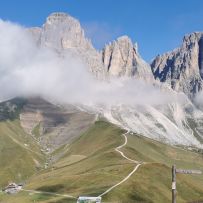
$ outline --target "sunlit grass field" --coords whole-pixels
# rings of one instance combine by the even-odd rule
[[[122,134],[125,131],[114,125],[104,121],[98,121],[70,145],[65,145],[58,150],[57,153],[63,153],[63,157],[47,169],[39,171],[29,178],[26,183],[25,189],[35,190],[63,194],[68,194],[77,197],[80,195],[97,196],[113,185],[119,182],[133,170],[135,164],[131,163],[120,156],[114,149],[116,147],[122,144],[124,141]],[[177,168],[198,169],[203,170],[203,155],[198,153],[167,145],[139,136],[128,134],[128,145],[122,150],[130,158],[145,162],[130,179],[107,194],[102,198],[103,202],[135,203],[140,202],[167,203],[171,202],[171,168],[172,164],[176,164]],[[177,174],[177,202],[182,203],[203,200],[203,175],[189,175]],[[10,195],[0,194],[0,202],[7,203],[24,203],[35,202],[54,203],[76,202],[76,199],[44,194],[35,194],[31,192],[25,192],[23,191],[15,195]]]

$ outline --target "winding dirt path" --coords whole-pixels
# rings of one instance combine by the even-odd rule
[[[132,171],[123,179],[119,182],[111,187],[97,197],[101,197],[108,193],[112,190],[120,185],[129,179],[138,169],[144,162],[140,162],[136,160],[131,159],[124,154],[121,150],[128,142],[127,136],[126,135],[130,132],[127,132],[121,135],[125,137],[124,138],[125,140],[123,144],[115,148],[115,151],[119,153],[123,158],[131,162],[136,164],[136,165]],[[33,193],[42,194],[46,194],[56,196],[60,196],[69,198],[78,199],[75,197],[70,195],[54,193],[50,192],[46,192],[33,190],[29,190],[21,189],[24,191]]]
[[[121,151],[119,150],[122,149],[128,142],[128,140],[126,135],[130,132],[129,131],[127,132],[121,135],[123,135],[125,139],[125,140],[124,144],[121,145],[115,148],[115,152],[116,151],[121,154],[121,156],[127,160],[136,164],[136,165],[132,171],[122,180],[118,183],[114,185],[100,195],[98,196],[101,197],[108,193],[112,190],[126,181],[135,173],[142,164],[145,164],[140,162],[139,162],[136,160],[131,159],[128,157]]]

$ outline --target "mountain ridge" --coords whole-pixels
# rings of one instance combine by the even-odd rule
[[[24,98],[17,98],[0,103],[0,169],[0,186],[4,187],[9,180],[25,183],[22,190],[15,195],[8,195],[0,191],[0,202],[14,203],[37,202],[50,203],[75,202],[78,196],[102,196],[102,201],[113,202],[117,201],[132,202],[171,202],[171,167],[174,163],[179,168],[203,170],[203,110],[197,106],[193,98],[201,91],[203,63],[203,42],[201,33],[193,33],[184,37],[182,46],[172,51],[157,57],[149,64],[143,60],[138,51],[138,45],[127,36],[122,36],[106,45],[101,51],[95,50],[90,40],[86,38],[85,33],[78,20],[67,14],[55,12],[48,16],[43,26],[27,29],[35,44],[36,51],[43,55],[44,51],[52,54],[54,60],[56,56],[57,62],[52,64],[56,67],[56,73],[60,72],[65,76],[54,81],[57,74],[50,78],[51,85],[46,88],[46,94],[37,91],[31,94],[23,94]],[[177,174],[178,202],[202,201],[203,191],[203,177],[190,175]],[[81,61],[87,65],[81,67],[89,70],[91,78],[95,76],[93,82],[86,86],[89,81],[79,82],[87,71],[76,71],[77,77],[70,73],[68,59],[76,57],[72,62]],[[52,73],[49,69],[52,63],[42,63],[46,71],[39,74],[42,79],[37,80],[38,88],[46,85],[45,77],[49,78]],[[34,82],[29,77],[35,77],[38,62],[28,78],[27,84]],[[73,101],[70,96],[81,93],[85,95],[79,99]],[[68,71],[63,71],[58,64],[61,59]],[[64,88],[62,95],[57,97],[57,92]],[[25,68],[29,67],[32,60],[28,60]],[[80,68],[80,63],[76,63],[75,69]],[[66,91],[69,85],[72,91]],[[51,91],[54,96],[48,96]],[[71,80],[71,86],[67,81]],[[84,91],[89,87],[90,91]],[[134,163],[139,163],[136,167]]]
[[[110,121],[122,127],[151,138],[172,144],[194,146],[202,148],[202,137],[201,118],[203,118],[203,113],[196,105],[193,100],[196,94],[201,91],[202,85],[202,74],[201,74],[203,63],[202,44],[202,40],[203,33],[198,32],[187,35],[183,38],[183,42],[182,46],[172,51],[156,57],[150,65],[142,59],[139,53],[137,43],[133,44],[132,40],[127,36],[122,36],[107,45],[99,52],[93,47],[90,40],[87,39],[79,21],[67,14],[61,13],[54,13],[49,16],[42,28],[37,29],[35,28],[30,30],[36,41],[36,35],[40,36],[39,46],[44,46],[53,49],[59,53],[65,54],[71,52],[83,59],[90,71],[95,76],[100,79],[109,81],[113,78],[120,78],[144,81],[154,87],[160,88],[164,92],[168,92],[171,97],[182,97],[182,102],[176,100],[170,104],[148,105],[143,104],[137,105],[113,105],[109,108],[108,106],[94,106],[84,107],[85,111],[92,111],[96,114],[101,114]]]
[[[168,83],[174,91],[182,91],[191,98],[197,93],[201,91],[203,86],[202,75],[202,59],[203,61],[202,54],[202,42],[203,32],[193,32],[195,33],[188,34],[183,37],[183,42],[180,47],[166,53],[162,55],[158,55],[151,63],[152,71],[156,79],[160,80],[159,81]]]
[[[158,81],[167,85],[174,90],[183,92],[191,98],[196,94],[202,90],[203,84],[202,80],[203,74],[203,32],[195,32],[188,34],[183,37],[183,42],[181,46],[173,50],[157,56],[154,58],[150,64],[143,60],[138,51],[137,43],[133,44],[131,39],[126,35],[121,36],[105,45],[101,51],[96,50],[89,39],[85,36],[85,32],[81,26],[78,20],[68,14],[61,12],[54,12],[49,15],[42,27],[36,27],[28,29],[36,43],[40,46],[50,47],[58,52],[72,52],[76,55],[82,58],[89,68],[92,73],[98,78],[103,79],[114,77],[129,77],[143,80],[153,83]]]
[[[104,78],[114,76],[127,76],[132,77],[137,75],[135,73],[142,78],[146,78],[145,73],[147,73],[150,80],[153,76],[150,69],[150,65],[145,62],[139,55],[137,46],[133,45],[131,39],[126,36],[122,36],[118,38],[114,41],[106,46],[103,50],[97,51],[93,46],[90,40],[86,38],[85,33],[78,20],[65,13],[61,12],[56,12],[51,14],[47,17],[46,22],[40,27],[34,27],[27,30],[32,34],[33,38],[38,45],[48,47],[53,49],[60,53],[64,51],[72,51],[81,57],[89,67],[91,72],[99,78]],[[118,64],[118,70],[112,67]],[[123,61],[118,59],[122,56]],[[145,67],[143,71],[143,67]]]

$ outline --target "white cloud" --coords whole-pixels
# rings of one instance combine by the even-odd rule
[[[39,96],[59,102],[90,104],[124,104],[148,104],[155,105],[162,104],[173,101],[178,98],[168,93],[163,92],[149,84],[133,79],[115,79],[110,82],[100,81],[96,80],[88,71],[88,67],[79,59],[68,54],[64,57],[60,57],[57,53],[47,48],[38,48],[25,28],[18,25],[0,20],[0,101],[18,96]]]

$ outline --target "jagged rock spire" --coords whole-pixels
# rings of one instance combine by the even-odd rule
[[[182,91],[188,95],[191,96],[201,90],[203,86],[202,80],[203,60],[203,43],[202,41],[203,33],[199,32],[195,32],[184,36],[182,46],[172,51],[156,57],[151,64],[152,70],[154,77],[162,82],[168,83],[174,90],[178,91]]]
[[[116,40],[109,44],[104,47],[102,54],[102,60],[104,64],[105,68],[109,75],[119,77],[123,76],[130,77],[134,77],[148,79],[152,80],[153,76],[151,72],[150,67],[140,56],[138,52],[138,47],[136,43],[134,46],[131,40],[128,36],[121,36]]]

